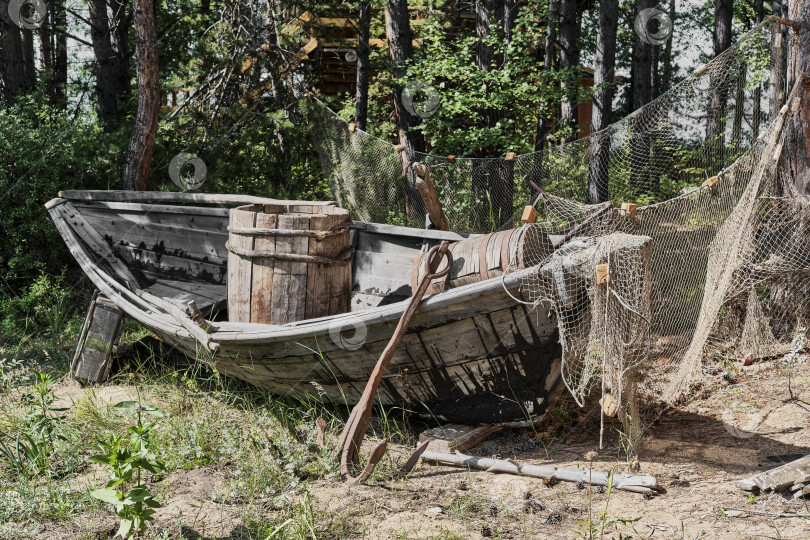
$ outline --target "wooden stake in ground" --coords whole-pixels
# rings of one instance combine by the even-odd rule
[[[443,241],[440,245],[432,248],[428,254],[429,266],[429,271],[422,279],[407,305],[399,322],[388,344],[382,353],[373,371],[360,399],[353,409],[341,435],[336,451],[341,454],[341,471],[343,475],[349,476],[348,463],[357,461],[361,444],[370,421],[373,403],[383,375],[387,369],[391,359],[403,340],[411,320],[432,280],[445,276],[449,273],[452,267],[452,256],[449,251],[449,242]],[[440,262],[446,257],[447,263],[443,270],[437,272]],[[360,479],[350,479],[356,482]],[[373,454],[378,453],[376,448]]]

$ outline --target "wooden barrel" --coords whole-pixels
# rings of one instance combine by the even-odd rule
[[[351,288],[351,252],[349,227],[351,222],[347,210],[333,206],[320,205],[292,206],[285,212],[284,207],[276,205],[250,205],[231,209],[229,226],[227,294],[229,321],[271,324],[284,324],[300,320],[348,312],[350,308]]]
[[[513,270],[534,266],[543,262],[553,250],[551,242],[544,229],[535,225],[525,225],[520,228],[487,234],[451,244],[450,248],[453,258],[453,270],[444,278],[434,280],[428,290],[428,294],[442,291],[446,289],[465,285],[500,276],[508,269]],[[414,260],[411,278],[412,291],[427,271],[427,254],[425,252]]]

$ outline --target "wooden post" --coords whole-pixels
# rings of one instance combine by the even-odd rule
[[[427,167],[420,163],[414,163],[413,168],[417,175],[416,184],[420,194],[424,202],[432,224],[441,230],[449,230],[449,225],[445,215],[434,184],[431,178],[430,173]]]
[[[621,206],[620,211],[620,215],[630,218],[637,218],[637,204],[633,203],[625,202]]]
[[[703,182],[702,187],[714,188],[719,181],[719,179],[716,175],[712,177]]]
[[[537,215],[537,211],[535,207],[527,204],[524,208],[521,220],[522,223],[535,223]]]
[[[103,383],[108,379],[111,366],[112,353],[116,347],[123,325],[123,312],[105,297],[97,295],[92,302],[76,346],[76,350],[71,368],[72,375],[76,378],[91,383]]]
[[[610,278],[609,267],[607,264],[597,264],[596,267],[596,279],[598,285],[606,285],[610,282]]]

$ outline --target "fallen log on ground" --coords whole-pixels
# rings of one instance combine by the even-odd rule
[[[426,451],[422,456],[423,461],[456,466],[465,466],[470,468],[481,469],[491,472],[512,474],[539,478],[550,481],[582,482],[586,484],[607,486],[609,476],[612,478],[612,485],[614,489],[646,494],[652,494],[664,490],[657,486],[656,478],[649,475],[609,474],[588,469],[576,470],[520,463],[513,460],[492,459],[465,455],[460,453],[450,454]]]
[[[737,487],[746,491],[782,491],[787,489],[796,484],[803,484],[810,480],[810,455],[786,464],[741,480],[736,483]]]

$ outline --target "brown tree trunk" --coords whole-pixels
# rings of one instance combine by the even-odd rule
[[[804,85],[799,89],[800,103],[798,114],[794,115],[788,125],[782,163],[782,178],[793,180],[793,186],[787,185],[783,188],[786,196],[796,195],[810,198],[810,0],[790,0],[787,17],[800,23],[801,27],[798,34],[792,30],[788,31],[787,49],[788,53],[787,88],[791,89],[800,76],[804,76]],[[805,211],[810,205],[810,199],[805,199]],[[806,211],[803,213],[805,221],[808,215]],[[805,238],[802,244],[807,244]]]
[[[591,132],[595,134],[608,127],[612,121],[612,104],[614,92],[616,45],[619,6],[617,0],[600,0],[594,79],[594,85],[596,89],[593,100]],[[608,180],[609,152],[610,141],[609,134],[594,135],[591,140],[588,181],[587,202],[593,204],[609,200]]]
[[[759,83],[755,89],[753,95],[752,121],[751,144],[758,138],[760,127],[761,106],[762,90],[762,83]],[[764,15],[764,0],[756,0],[755,5],[755,9],[756,23],[758,24],[762,22]]]
[[[664,92],[670,90],[672,69],[672,57],[673,35],[671,34],[665,45],[664,56],[664,63],[661,86],[661,91]],[[675,28],[676,10],[676,0],[670,0],[669,7],[669,18],[673,25],[673,29]]]
[[[356,71],[356,99],[355,122],[358,128],[364,131],[367,129],[368,107],[368,100],[370,65],[370,50],[369,41],[370,37],[371,5],[369,1],[365,0],[361,0],[359,4],[357,56]]]
[[[475,5],[475,22],[477,42],[476,43],[476,63],[479,69],[486,71],[490,71],[492,62],[494,55],[494,49],[487,41],[491,31],[495,8],[495,0],[476,0]]]
[[[657,195],[659,191],[659,181],[653,170],[651,151],[653,142],[649,133],[644,131],[644,127],[650,115],[655,113],[652,111],[645,111],[630,122],[635,132],[631,142],[632,180],[633,187],[650,195]],[[636,110],[645,106],[653,100],[653,58],[654,48],[648,39],[641,39],[648,36],[635,31],[635,41],[633,49],[631,75],[632,109]],[[637,17],[645,10],[653,8],[656,4],[655,0],[637,0],[635,13]],[[646,30],[650,32],[652,28],[648,26]]]
[[[717,75],[711,74],[710,79],[711,94],[709,99],[706,135],[706,143],[712,157],[710,163],[713,168],[722,167],[725,155],[725,113],[728,101],[730,77],[726,74]],[[731,46],[732,34],[733,0],[715,0],[715,21],[713,38],[714,52],[715,58]]]
[[[3,57],[3,95],[8,103],[14,103],[19,94],[23,91],[25,83],[25,71],[23,49],[20,28],[9,18],[9,0],[0,0],[0,41]]]
[[[415,174],[411,165],[417,154],[425,152],[425,143],[423,133],[415,128],[420,122],[419,118],[404,107],[402,96],[403,87],[399,81],[404,76],[407,63],[413,54],[412,35],[407,0],[387,0],[385,10],[386,30],[392,67],[394,99],[394,105],[400,144],[405,145],[405,151],[401,153],[405,186],[405,195],[406,215],[409,222],[421,214],[417,209],[422,207],[415,182]]]
[[[134,127],[127,152],[123,173],[123,188],[130,190],[146,190],[155,143],[160,103],[158,56],[156,26],[153,0],[133,0],[136,51],[138,104]]]
[[[63,108],[67,106],[68,61],[67,46],[67,33],[68,29],[67,22],[66,0],[54,0],[51,5],[53,10],[53,14],[54,50],[54,91],[58,106]]]
[[[653,61],[652,63],[653,45],[643,40],[641,35],[636,32],[633,52],[632,75],[632,109],[635,110],[649,103],[653,99],[652,86],[653,77],[652,73]],[[636,5],[636,15],[637,17],[642,11],[655,7],[655,0],[637,0]]]
[[[108,9],[107,0],[88,0],[91,26],[90,30],[95,60],[95,66],[97,105],[98,115],[107,132],[115,130],[120,122],[118,99],[120,92],[119,86],[121,73],[117,54],[113,47],[111,26],[108,16]]]
[[[544,70],[550,72],[554,70],[556,66],[556,53],[557,27],[559,19],[558,6],[557,0],[549,0],[546,37],[542,57],[544,61]],[[551,116],[549,109],[541,110],[538,116],[535,144],[534,147],[535,151],[542,151],[545,145],[546,131],[545,125]],[[538,160],[534,168],[539,169],[540,165]],[[547,78],[547,83],[551,82],[552,78]]]
[[[36,86],[36,62],[34,50],[34,40],[33,31],[29,29],[22,29],[20,32],[23,57],[24,83],[24,91],[28,91],[32,89]]]
[[[47,84],[48,94],[53,100],[53,35],[51,31],[51,22],[53,15],[49,9],[39,27],[41,67],[45,79]]]
[[[579,55],[577,40],[578,29],[577,0],[561,0],[559,35],[560,39],[560,68],[572,70],[563,79],[562,87],[564,91],[564,95],[561,106],[561,127],[569,129],[567,140],[574,140],[577,136],[578,76],[575,69],[578,67]]]
[[[109,0],[112,14],[111,23],[113,49],[116,55],[117,77],[117,89],[120,102],[129,98],[131,91],[129,36],[128,30],[131,24],[131,20],[127,15],[128,0]]]

